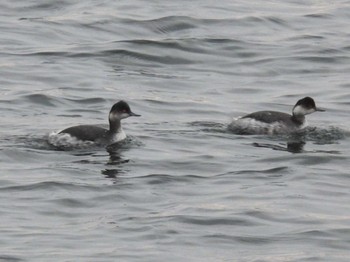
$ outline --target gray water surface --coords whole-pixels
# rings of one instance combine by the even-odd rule
[[[0,2],[0,126],[0,204],[1,220],[0,261],[148,261],[349,261],[350,251],[350,170],[349,78],[350,46],[349,41],[350,1],[101,1],[5,1]],[[295,136],[244,136],[233,133],[228,127],[233,118],[258,110],[275,110],[290,113],[296,100],[309,95],[327,112],[308,115],[309,129]],[[59,150],[46,141],[50,133],[77,124],[108,125],[107,116],[111,106],[120,99],[126,100],[134,111],[143,117],[123,119],[123,127],[129,138],[119,147],[90,147]]]

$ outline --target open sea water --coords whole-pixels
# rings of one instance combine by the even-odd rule
[[[3,0],[0,4],[0,211],[1,218],[0,261],[283,261],[350,261],[350,76],[350,1],[302,0],[272,1],[139,1]],[[228,127],[233,118],[258,110],[275,110],[290,113],[296,100],[309,95],[327,112],[307,116],[309,128],[300,136],[245,136],[236,134]],[[84,124],[107,125],[110,107],[121,99],[127,100],[133,111],[143,117],[123,119],[123,127],[129,138],[117,148],[91,146],[61,150],[47,143],[49,134],[73,125]]]

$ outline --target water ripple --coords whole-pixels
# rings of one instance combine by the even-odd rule
[[[56,191],[65,190],[82,192],[91,191],[91,190],[95,191],[99,191],[99,188],[94,186],[86,185],[77,185],[69,183],[60,182],[52,181],[44,181],[46,182],[42,182],[24,185],[9,186],[3,187],[0,188],[0,191],[14,191],[18,192],[31,191]]]

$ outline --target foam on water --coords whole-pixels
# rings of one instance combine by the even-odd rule
[[[93,146],[97,144],[91,141],[83,141],[76,138],[66,133],[58,133],[61,131],[52,131],[48,136],[48,143],[59,149],[84,148],[88,148]]]

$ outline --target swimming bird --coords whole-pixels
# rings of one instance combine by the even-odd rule
[[[305,125],[305,115],[310,114],[317,111],[321,112],[326,110],[316,107],[314,100],[310,97],[304,97],[297,102],[293,108],[292,115],[286,113],[274,111],[260,111],[249,114],[242,117],[232,122],[230,126],[237,130],[242,134],[269,134],[282,133],[294,131],[303,128]]]
[[[132,112],[128,104],[124,101],[119,101],[113,105],[109,113],[109,129],[104,128],[92,125],[81,125],[70,127],[59,132],[59,134],[68,134],[73,137],[79,140],[84,141],[90,141],[100,143],[107,143],[109,144],[121,141],[126,138],[126,135],[122,128],[121,124],[121,120],[127,118],[131,116],[141,116]]]

